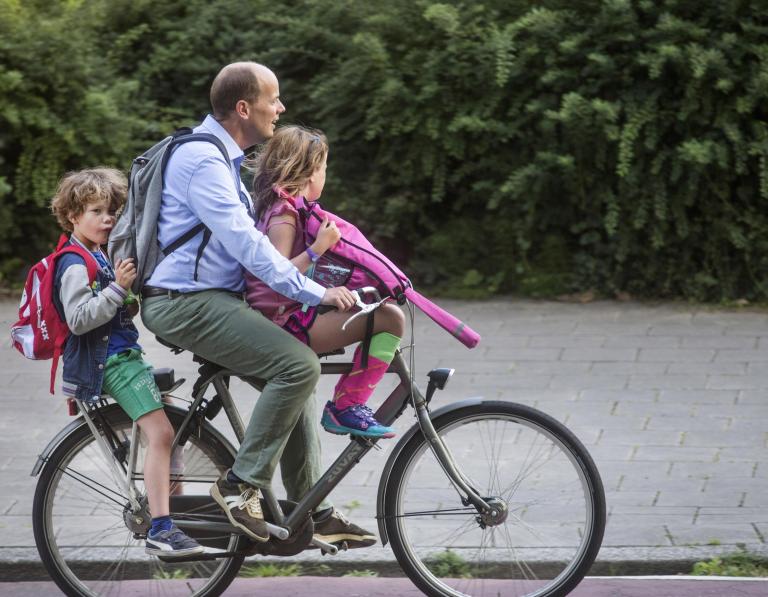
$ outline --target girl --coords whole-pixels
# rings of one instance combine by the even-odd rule
[[[301,222],[290,198],[304,196],[309,202],[319,200],[325,183],[328,152],[327,140],[322,133],[295,126],[279,128],[256,160],[253,187],[256,211],[257,229],[266,234],[275,247],[303,273],[340,239],[340,234],[334,222],[324,221],[316,240],[309,246],[305,245]],[[352,370],[342,376],[335,388],[333,399],[326,404],[321,421],[322,427],[333,433],[389,438],[395,435],[393,429],[379,423],[365,404],[389,366],[404,332],[404,316],[397,306],[385,303],[376,312],[367,368],[361,367],[361,347],[355,350]],[[249,304],[318,353],[326,353],[361,341],[365,334],[365,318],[357,318],[342,331],[342,326],[352,314],[336,311],[319,314],[314,306],[304,309],[302,305],[275,292],[253,275],[246,273],[247,300]]]

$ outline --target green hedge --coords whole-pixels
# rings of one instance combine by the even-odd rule
[[[590,288],[609,295],[621,291],[641,296],[765,300],[768,294],[768,130],[765,125],[768,94],[768,8],[764,2],[713,0],[605,0],[434,2],[422,0],[304,0],[291,2],[170,0],[160,5],[143,0],[32,2],[0,0],[0,11],[12,14],[0,24],[0,256],[7,274],[43,250],[56,234],[43,206],[62,170],[100,163],[128,166],[131,156],[175,126],[192,123],[207,111],[207,88],[220,65],[238,59],[258,59],[278,72],[287,109],[285,120],[323,128],[331,139],[327,204],[359,222],[423,283],[468,296],[506,291],[545,296]]]

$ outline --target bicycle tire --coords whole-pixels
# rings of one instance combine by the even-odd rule
[[[42,561],[51,578],[65,594],[72,596],[99,596],[116,593],[145,594],[179,594],[207,597],[219,596],[238,574],[244,555],[206,561],[181,562],[163,561],[144,553],[144,540],[135,538],[125,523],[125,513],[120,506],[128,503],[125,493],[109,475],[105,459],[84,420],[58,444],[40,472],[33,503],[33,526],[35,541]],[[213,511],[209,506],[199,507],[200,503],[212,501],[207,497],[210,484],[234,462],[234,449],[207,425],[190,437],[172,474],[171,517],[203,517]],[[118,405],[111,405],[101,409],[102,413],[121,439],[130,439],[132,421]],[[212,537],[210,532],[197,535],[187,532],[204,544],[237,549],[243,539],[235,534]],[[185,412],[167,405],[165,411],[174,428],[178,430]],[[183,513],[174,511],[175,505],[188,504],[181,509],[189,510],[190,499],[197,507]],[[135,470],[143,471],[143,446]],[[143,491],[142,474],[136,474],[137,484]]]
[[[563,597],[583,579],[599,551],[604,531],[606,512],[604,490],[596,466],[581,442],[563,425],[548,415],[524,405],[497,401],[484,401],[440,413],[432,422],[460,470],[482,497],[500,497],[508,512],[502,524],[480,526],[474,506],[465,505],[440,466],[420,428],[405,443],[394,462],[386,484],[383,505],[384,524],[395,556],[404,572],[426,595],[444,597],[471,596]]]

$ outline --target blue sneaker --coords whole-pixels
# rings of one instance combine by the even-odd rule
[[[326,431],[339,435],[348,434],[358,436],[374,438],[390,438],[396,435],[395,431],[390,427],[380,424],[375,418],[371,409],[363,405],[355,405],[339,410],[331,401],[327,402],[322,415],[321,424]]]
[[[174,524],[168,531],[160,531],[154,535],[151,531],[147,534],[145,553],[152,555],[162,556],[166,558],[179,557],[192,555],[202,553],[205,549],[198,542],[188,536],[176,526]]]

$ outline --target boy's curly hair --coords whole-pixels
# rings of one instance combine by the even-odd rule
[[[107,200],[110,210],[118,211],[122,207],[127,195],[127,179],[123,173],[113,168],[101,167],[67,173],[60,181],[56,192],[51,202],[51,209],[62,229],[67,232],[72,232],[73,228],[70,218],[76,218],[85,212],[88,205],[96,201]]]

